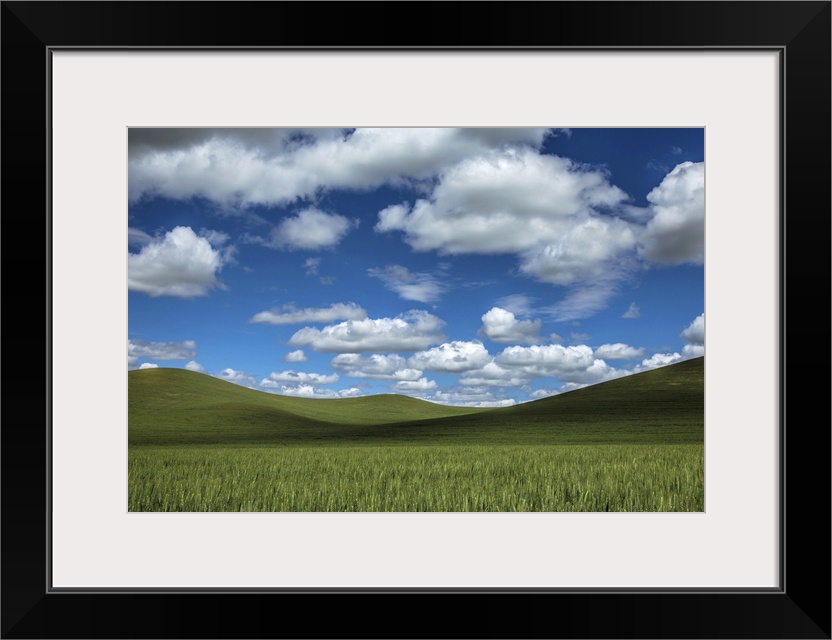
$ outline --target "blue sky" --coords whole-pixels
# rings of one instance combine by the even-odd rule
[[[463,129],[225,129],[169,128],[129,130],[128,277],[128,368],[183,367],[266,392],[324,399],[396,392],[446,404],[503,407],[704,355],[704,129],[549,129],[511,128]]]

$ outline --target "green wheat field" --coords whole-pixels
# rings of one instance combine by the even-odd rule
[[[704,510],[704,358],[699,358],[512,407],[482,410],[443,406],[397,395],[328,400],[287,397],[252,390],[184,369],[151,369],[128,371],[128,509],[132,512],[283,512],[644,512]]]

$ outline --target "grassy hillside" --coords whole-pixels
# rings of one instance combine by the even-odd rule
[[[329,444],[352,443],[381,444],[492,444],[703,443],[704,431],[704,357],[513,407],[486,411],[442,406],[398,395],[388,395],[336,400],[292,398],[251,390],[205,375],[178,369],[152,369],[129,372],[129,443],[134,444]]]
[[[467,415],[482,410],[469,408],[449,407],[394,394],[332,400],[289,397],[249,389],[202,374],[181,369],[156,368],[128,372],[128,429],[130,444],[162,444],[276,442],[291,440],[330,438],[346,425],[375,425]]]
[[[452,434],[454,430],[465,430],[472,441],[484,437],[511,442],[546,443],[607,443],[611,442],[700,443],[704,442],[704,357],[701,357],[547,398],[506,408],[496,409],[463,418],[448,418],[430,423],[410,423],[399,426],[400,430],[422,430],[440,437]]]

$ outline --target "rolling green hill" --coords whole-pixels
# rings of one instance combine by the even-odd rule
[[[472,443],[479,438],[510,443],[582,444],[597,443],[704,443],[704,356],[664,367],[594,385],[559,395],[510,407],[491,410],[464,418],[452,417],[436,421],[398,425],[401,431],[423,429],[424,433],[433,433],[438,438],[452,434],[453,430],[464,431]]]
[[[319,443],[422,444],[466,443],[477,444],[702,443],[704,436],[704,358],[699,358],[614,380],[564,394],[508,408],[485,410],[443,406],[398,395],[381,395],[350,399],[328,400],[287,397],[251,390],[201,374],[179,369],[149,369],[128,372],[128,427],[130,444],[315,444]]]
[[[253,390],[203,374],[180,369],[158,368],[128,371],[128,430],[130,444],[243,443],[329,438],[350,425],[375,425],[467,415],[481,411],[477,409],[444,406],[396,394],[340,399],[315,399],[284,396]]]

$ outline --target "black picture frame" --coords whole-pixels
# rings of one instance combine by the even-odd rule
[[[4,356],[1,501],[2,514],[0,631],[3,638],[499,637],[644,638],[830,638],[830,482],[829,377],[815,366],[830,353],[830,2],[428,2],[414,3],[306,2],[11,2],[2,2],[0,42],[2,46],[2,275]],[[781,307],[780,311],[781,587],[770,590],[604,590],[516,591],[360,590],[153,592],[55,592],[49,586],[49,438],[51,388],[61,382],[50,378],[50,314],[49,89],[50,51],[68,47],[92,49],[159,48],[209,49],[218,48],[458,48],[474,50],[544,48],[655,50],[680,47],[701,50],[767,49],[779,51],[783,84],[781,96]],[[310,608],[319,613],[311,619],[302,613]]]

